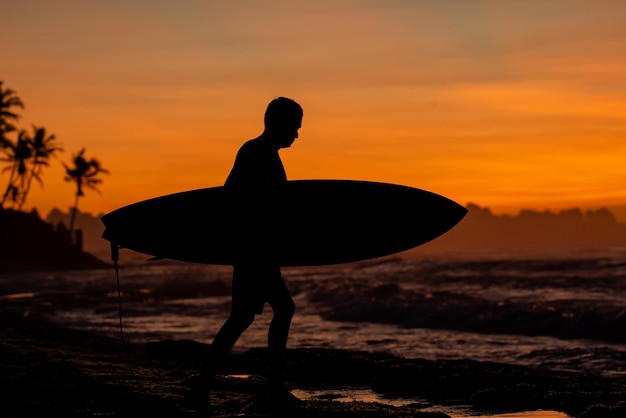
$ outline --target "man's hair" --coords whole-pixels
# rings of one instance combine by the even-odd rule
[[[267,107],[264,118],[265,127],[277,127],[302,118],[303,116],[303,111],[300,105],[293,100],[285,97],[278,97],[270,102]]]

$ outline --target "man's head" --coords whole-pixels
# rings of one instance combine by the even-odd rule
[[[266,110],[264,118],[265,129],[265,133],[270,136],[275,143],[279,148],[290,147],[291,145],[298,136],[298,130],[302,125],[303,111],[301,107],[298,103],[291,99],[283,97],[278,97],[270,102]]]

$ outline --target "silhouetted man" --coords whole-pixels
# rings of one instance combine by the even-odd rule
[[[275,224],[280,221],[280,212],[289,209],[275,206],[282,186],[288,181],[278,151],[282,148],[289,148],[298,136],[302,121],[303,113],[301,106],[291,99],[280,97],[270,102],[266,110],[264,120],[265,128],[259,137],[248,141],[239,149],[232,169],[224,185],[236,198],[239,223],[233,232],[237,251],[233,266],[232,297],[231,313],[213,340],[211,347],[211,358],[200,374],[199,384],[193,389],[196,400],[208,398],[210,383],[219,366],[241,335],[253,322],[256,314],[262,314],[265,303],[269,303],[273,311],[273,316],[268,333],[268,346],[270,358],[269,371],[269,394],[279,402],[289,402],[294,400],[291,394],[285,389],[282,369],[290,325],[295,309],[295,305],[281,274],[280,266],[277,260],[276,244],[280,237],[275,236],[273,229]]]

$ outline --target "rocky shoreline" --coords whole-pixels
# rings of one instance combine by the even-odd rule
[[[503,364],[468,361],[433,361],[397,358],[388,355],[325,349],[301,349],[288,351],[286,375],[291,389],[368,388],[385,397],[416,398],[415,402],[400,406],[371,402],[337,402],[327,397],[311,398],[301,406],[279,409],[253,402],[256,396],[266,385],[263,377],[265,349],[254,349],[244,353],[232,355],[224,368],[224,375],[217,379],[213,400],[213,416],[272,417],[276,416],[321,417],[448,417],[446,413],[437,411],[437,406],[466,405],[475,413],[489,414],[518,411],[553,410],[583,418],[626,416],[626,378],[540,370]],[[142,345],[125,344],[120,340],[63,328],[44,321],[3,314],[0,318],[0,378],[7,401],[3,406],[2,417],[40,417],[57,416],[80,417],[111,416],[122,417],[154,414],[171,417],[197,417],[202,415],[186,406],[186,379],[194,375],[207,347],[194,341],[164,341]]]

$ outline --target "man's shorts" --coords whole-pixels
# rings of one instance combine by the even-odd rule
[[[232,310],[252,310],[255,314],[259,314],[263,313],[263,309],[266,302],[279,299],[283,293],[289,294],[281,274],[280,267],[275,265],[250,264],[252,265],[235,265],[233,271],[232,294]]]

